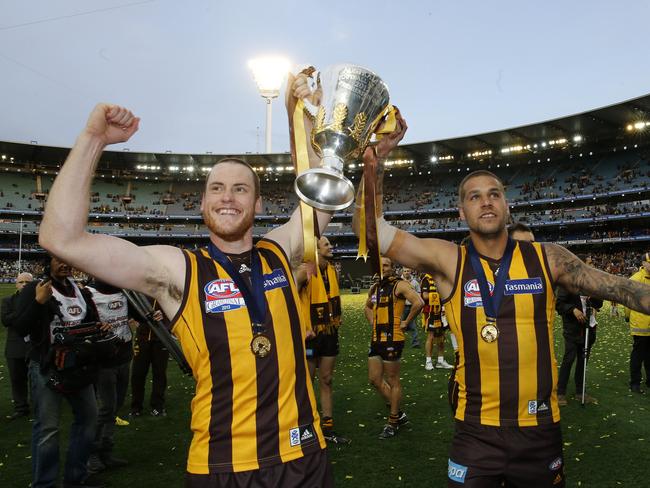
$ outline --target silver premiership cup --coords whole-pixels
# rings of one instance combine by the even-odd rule
[[[374,73],[362,67],[344,64],[334,66],[321,74],[322,99],[315,116],[311,137],[311,143],[316,153],[321,159],[320,167],[308,169],[297,176],[295,183],[295,190],[300,199],[314,208],[329,211],[337,211],[348,207],[354,201],[354,185],[343,174],[344,164],[357,160],[363,155],[373,133],[386,114],[389,103],[389,93],[386,84]]]

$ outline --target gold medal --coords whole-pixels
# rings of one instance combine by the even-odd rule
[[[266,335],[260,334],[255,334],[252,339],[250,345],[251,350],[256,357],[262,358],[266,357],[270,352],[272,347],[270,339]]]
[[[499,335],[499,330],[494,319],[488,318],[487,320],[487,324],[482,327],[481,332],[481,336],[484,341],[488,343],[491,343],[497,340]]]

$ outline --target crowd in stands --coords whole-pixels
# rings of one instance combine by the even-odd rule
[[[642,187],[650,184],[650,164],[644,153],[628,153],[628,158],[623,160],[612,157],[593,158],[560,162],[556,164],[537,164],[521,165],[508,168],[492,169],[506,182],[508,201],[515,203],[547,198],[574,197],[579,195]],[[168,215],[197,214],[200,204],[203,181],[195,181],[178,183],[124,180],[98,180],[91,196],[91,212],[105,214],[150,215]],[[454,208],[457,200],[456,189],[464,173],[394,169],[385,176],[385,211],[426,210]],[[34,176],[26,174],[7,174],[8,180],[0,184],[0,205],[5,209],[42,209],[42,202],[34,197]],[[295,205],[297,199],[293,190],[293,179],[288,175],[275,181],[265,181],[263,196],[264,215],[286,215]],[[48,194],[50,181],[44,179],[42,193]]]
[[[614,274],[625,276],[630,275],[638,270],[640,263],[640,255],[646,251],[626,250],[590,251],[585,251],[577,248],[571,250],[574,252],[587,252],[593,259],[597,268],[608,272]],[[0,259],[0,283],[14,282],[13,281],[18,273],[18,262],[13,259]],[[45,272],[45,264],[48,260],[44,257],[39,259],[22,259],[20,266],[20,272],[28,272],[37,277],[43,276]],[[76,281],[83,282],[87,280],[88,276],[74,269],[73,275]],[[182,249],[190,247],[195,249],[196,245],[188,246],[181,244],[176,246]],[[644,233],[650,236],[650,228],[646,228]]]
[[[596,158],[574,159],[552,164],[531,164],[495,170],[507,184],[507,196],[511,203],[547,198],[569,197],[596,192],[631,189],[650,185],[650,155],[637,151],[629,151],[625,154]],[[442,167],[428,172],[403,169],[387,170],[384,182],[384,208],[390,221],[399,228],[413,232],[459,232],[467,226],[458,218],[456,189],[464,172],[445,171]],[[630,194],[627,201],[614,201],[585,205],[585,200],[557,205],[531,205],[512,207],[512,219],[533,226],[541,241],[560,241],[625,238],[648,235],[648,229],[641,223],[611,224],[605,227],[565,226],[537,227],[550,222],[565,223],[579,222],[583,219],[594,219],[650,212],[650,202],[645,195],[636,198]],[[171,217],[198,216],[202,192],[203,181],[161,182],[117,179],[97,180],[90,198],[91,212],[135,216],[166,216]],[[174,234],[192,236],[206,233],[205,227],[197,222],[155,220],[144,222],[119,221],[102,221],[100,216],[89,225],[90,232],[138,236]],[[295,207],[297,198],[293,189],[293,179],[288,176],[265,181],[263,197],[263,215],[276,217],[274,221],[257,221],[254,228],[255,235],[261,235],[288,217],[288,212]],[[42,201],[34,196],[35,180],[32,174],[6,173],[0,183],[0,207],[6,202],[5,209],[42,209]],[[6,237],[0,241],[0,248],[18,248],[18,227],[12,217],[0,223],[0,233]],[[350,220],[330,225],[327,235],[352,235]],[[449,210],[430,219],[400,214],[405,211],[442,210]],[[23,222],[23,235],[34,236],[38,233],[39,221]],[[23,240],[23,249],[40,249],[32,239]],[[46,196],[52,181],[44,176],[41,190]],[[358,178],[359,174],[350,174],[350,178]]]
[[[597,268],[612,274],[624,276],[629,276],[638,270],[641,262],[640,253],[633,251],[625,250],[607,253],[603,252],[594,252],[590,253],[594,264]]]
[[[19,271],[18,267],[19,265],[17,261],[12,259],[0,259],[0,282],[4,282],[15,279],[15,278]],[[42,276],[44,273],[44,262],[41,260],[21,260],[20,265],[20,272],[28,272],[35,276]]]

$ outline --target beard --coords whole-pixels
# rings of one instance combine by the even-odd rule
[[[206,225],[212,233],[221,239],[228,242],[234,242],[242,239],[252,227],[254,222],[254,213],[244,213],[241,220],[237,223],[233,225],[226,225],[218,220],[218,216],[213,215],[210,211],[206,209],[202,213]]]
[[[468,222],[468,227],[477,234],[486,238],[495,238],[501,235],[507,227],[507,220],[508,216],[504,215],[503,217],[496,222],[485,222],[478,219],[476,221],[471,227]]]

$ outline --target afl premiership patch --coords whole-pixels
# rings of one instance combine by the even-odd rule
[[[204,286],[205,300],[205,307],[206,313],[221,313],[236,310],[246,306],[243,296],[235,283],[229,278],[212,280]],[[283,270],[279,268],[263,276],[265,292],[275,289],[289,286],[289,282]]]
[[[464,305],[468,307],[474,308],[483,307],[481,295],[479,285],[477,279],[472,279],[464,284]],[[494,284],[488,281],[488,285],[490,294],[492,294],[494,290]]]
[[[205,307],[206,313],[221,313],[234,310],[245,307],[245,302],[243,296],[234,282],[229,279],[218,279],[210,282],[204,286],[205,300]]]

